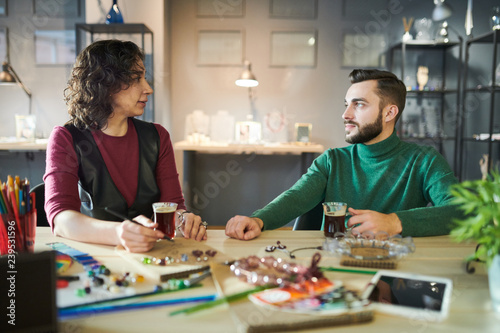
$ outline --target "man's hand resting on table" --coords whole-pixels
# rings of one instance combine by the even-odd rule
[[[348,228],[359,225],[352,229],[352,232],[361,234],[368,231],[375,233],[382,231],[387,232],[390,236],[402,233],[402,224],[398,217],[395,213],[385,214],[370,210],[360,210],[349,208],[349,212],[351,216],[348,221],[347,226]]]
[[[227,236],[238,239],[243,240],[250,240],[255,238],[259,236],[263,227],[263,222],[261,219],[253,217],[241,216],[237,215],[229,220],[226,225],[225,232]]]

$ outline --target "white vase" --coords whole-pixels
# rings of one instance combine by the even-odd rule
[[[498,313],[500,313],[500,254],[498,254],[494,257],[493,261],[488,269],[489,286],[491,298],[493,310]]]

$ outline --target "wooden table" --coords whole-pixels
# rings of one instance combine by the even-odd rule
[[[462,259],[474,251],[474,246],[452,242],[447,236],[415,238],[416,252],[399,263],[398,270],[451,278],[454,286],[449,318],[441,323],[423,322],[376,313],[373,321],[367,324],[340,327],[343,332],[497,332],[500,325],[500,318],[492,311],[486,271],[482,266],[478,266],[475,274],[466,274]],[[61,331],[96,332],[154,332],[174,330],[180,332],[236,332],[237,328],[231,317],[229,306],[224,305],[189,315],[168,316],[171,311],[187,307],[183,305],[120,312],[63,321]],[[266,246],[275,244],[278,239],[290,249],[322,245],[324,238],[321,231],[294,231],[284,230],[266,231],[257,239],[250,241],[239,241],[226,237],[223,230],[209,230],[207,244],[216,249],[236,258],[257,254],[262,254]],[[134,270],[129,263],[116,254],[113,247],[100,245],[87,244],[53,236],[49,228],[37,227],[36,251],[48,249],[46,242],[62,242],[69,246],[82,251],[87,252],[116,272],[130,272]],[[342,280],[348,288],[362,289],[370,279],[370,275],[346,273],[332,273],[329,277]],[[213,281],[209,278],[202,282],[204,286],[161,296],[165,298],[175,298],[192,295],[212,294],[216,292]],[[339,266],[339,258],[324,252],[320,266]],[[298,261],[309,263],[313,250],[296,251]],[[315,329],[314,332],[327,332],[333,329]]]
[[[47,148],[47,139],[38,139],[34,142],[23,141],[13,142],[0,142],[0,150],[15,151],[45,151]]]

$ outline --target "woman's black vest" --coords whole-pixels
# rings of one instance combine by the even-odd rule
[[[139,144],[139,174],[137,191],[134,202],[129,209],[125,199],[117,188],[112,179],[90,130],[81,130],[72,125],[65,125],[73,137],[73,141],[78,160],[79,192],[81,203],[81,213],[101,220],[119,221],[120,219],[104,211],[105,206],[126,216],[131,219],[141,214],[149,218],[153,216],[152,204],[160,199],[160,191],[156,182],[156,169],[160,148],[160,138],[154,124],[132,118],[137,133]],[[129,175],[133,178],[138,175]]]

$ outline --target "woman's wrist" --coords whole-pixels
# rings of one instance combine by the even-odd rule
[[[179,222],[179,224],[182,224],[185,220],[185,214],[187,214],[191,213],[190,211],[186,210],[177,210],[177,215]]]

